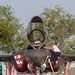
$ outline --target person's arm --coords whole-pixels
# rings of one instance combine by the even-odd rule
[[[53,48],[52,47],[44,46],[45,49],[52,50]]]

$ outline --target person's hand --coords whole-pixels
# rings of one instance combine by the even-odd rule
[[[44,46],[45,49],[47,49],[47,46]]]

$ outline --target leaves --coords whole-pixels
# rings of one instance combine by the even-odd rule
[[[67,12],[65,12],[61,6],[57,5],[54,7],[54,9],[45,8],[44,10],[40,15],[44,21],[45,24],[48,32],[48,36],[47,40],[61,46],[60,49],[62,50],[66,41],[66,39],[67,39],[73,35],[75,35],[75,20],[71,14]]]
[[[12,47],[12,42],[13,41],[15,46],[16,46],[17,49],[21,49],[23,47],[27,44],[26,38],[26,33],[23,31],[25,30],[23,26],[23,24],[19,23],[19,19],[17,19],[14,15],[14,11],[12,7],[7,5],[8,6],[0,6],[0,50],[3,50],[7,52],[11,52],[13,48]],[[12,41],[11,42],[10,36],[12,39]],[[23,35],[24,33],[25,35]]]

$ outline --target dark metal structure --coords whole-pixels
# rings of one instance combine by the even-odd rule
[[[28,46],[23,49],[18,51],[19,52],[15,52],[9,55],[10,54],[6,55],[0,55],[0,61],[6,62],[10,62],[15,68],[18,72],[22,72],[26,71],[26,72],[30,71],[31,72],[39,70],[41,72],[39,73],[46,72],[52,71],[51,65],[53,68],[54,72],[59,70],[59,68],[61,64],[65,59],[69,61],[71,61],[75,60],[75,55],[67,55],[61,54],[60,59],[57,66],[52,66],[51,54],[49,50],[44,49],[43,46],[45,45],[46,37],[46,29],[42,19],[40,17],[36,16],[32,18],[28,26],[27,36],[29,44],[28,45]],[[30,70],[31,68],[32,66],[32,71]]]

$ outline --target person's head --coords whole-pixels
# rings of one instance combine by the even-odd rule
[[[50,46],[54,46],[53,42],[52,44],[51,42]]]

